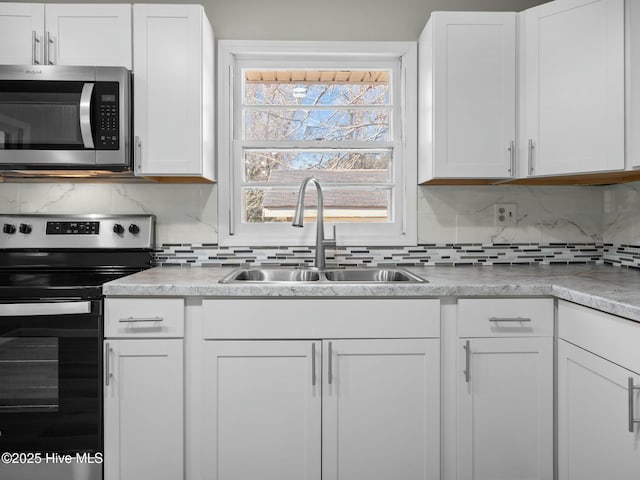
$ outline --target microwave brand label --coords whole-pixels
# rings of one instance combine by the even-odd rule
[[[24,72],[28,74],[42,74],[42,70],[28,69],[27,68]]]

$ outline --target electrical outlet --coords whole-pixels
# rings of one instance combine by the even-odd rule
[[[513,203],[495,203],[494,206],[494,217],[496,226],[511,226],[517,224],[517,204]]]

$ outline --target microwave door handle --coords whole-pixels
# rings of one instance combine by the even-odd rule
[[[83,86],[80,99],[80,130],[85,149],[93,149],[94,147],[91,124],[91,100],[95,83],[85,83]]]

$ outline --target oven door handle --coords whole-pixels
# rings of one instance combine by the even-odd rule
[[[91,312],[91,302],[87,301],[81,302],[51,302],[29,303],[0,304],[0,317],[17,316],[35,316],[56,315],[79,314],[86,314]]]
[[[95,83],[85,83],[83,86],[80,99],[80,130],[85,149],[93,149],[94,145],[92,133],[91,118],[91,100]]]

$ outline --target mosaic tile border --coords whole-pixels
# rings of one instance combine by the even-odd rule
[[[634,245],[622,244],[618,245],[610,244],[603,244],[603,259],[604,263],[619,267],[640,268],[640,245]]]
[[[435,266],[541,264],[582,264],[603,262],[603,245],[592,243],[561,243],[539,244],[535,243],[485,244],[465,243],[463,244],[427,244],[409,247],[339,247],[327,250],[327,263],[331,266],[412,266],[430,265]],[[221,247],[215,244],[164,244],[155,254],[157,264],[164,266],[200,266],[204,267],[243,266],[300,266],[311,265],[314,260],[314,249],[309,247]]]

